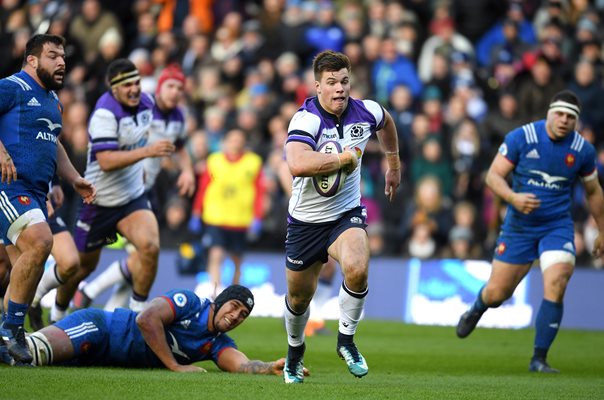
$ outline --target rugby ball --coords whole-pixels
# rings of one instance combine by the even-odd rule
[[[314,187],[318,194],[325,197],[331,197],[335,195],[341,187],[345,179],[345,176],[340,168],[339,170],[327,174],[317,175],[312,178]],[[335,141],[326,141],[320,145],[317,151],[327,154],[341,153],[342,149],[339,143]]]

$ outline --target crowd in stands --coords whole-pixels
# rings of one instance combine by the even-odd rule
[[[552,95],[565,87],[576,92],[582,102],[581,133],[596,146],[601,170],[604,165],[604,58],[602,53],[604,0],[255,0],[102,0],[1,0],[0,9],[0,76],[4,77],[20,70],[26,41],[35,33],[54,33],[66,37],[67,79],[59,95],[65,109],[61,138],[75,166],[83,173],[88,143],[87,118],[97,99],[107,88],[105,81],[106,66],[117,57],[129,57],[141,71],[143,90],[153,94],[160,71],[172,62],[181,65],[186,77],[187,149],[195,161],[196,174],[202,175],[207,155],[218,150],[223,133],[235,128],[245,131],[250,148],[262,157],[266,200],[262,234],[255,248],[283,251],[287,199],[277,177],[289,120],[305,98],[314,95],[314,79],[311,68],[313,56],[326,48],[344,52],[352,62],[352,98],[373,98],[392,114],[398,129],[401,157],[404,167],[402,188],[392,204],[383,196],[383,163],[376,140],[370,143],[363,158],[363,200],[369,211],[368,228],[372,254],[423,258],[446,257],[490,259],[506,205],[486,188],[483,177],[505,133],[525,123],[544,118]],[[189,238],[186,229],[192,202],[173,193],[177,164],[166,158],[157,189],[161,209],[162,247],[171,246]],[[588,254],[598,229],[587,213],[581,184],[576,187],[573,210],[576,223],[577,266],[602,266]],[[60,213],[73,226],[78,199],[65,187],[68,200]]]

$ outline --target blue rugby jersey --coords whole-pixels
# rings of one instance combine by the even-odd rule
[[[199,361],[210,360],[217,362],[219,353],[226,348],[231,347],[236,348],[234,341],[226,334],[216,334],[209,331],[207,327],[211,301],[207,299],[201,300],[191,290],[172,290],[163,296],[169,303],[175,315],[173,323],[165,328],[166,338],[174,356],[180,364],[191,364]],[[112,315],[111,320],[108,325],[111,338],[107,364],[134,367],[145,367],[156,368],[165,367],[159,359],[147,345],[135,321],[137,314],[127,309],[116,309]]]
[[[34,79],[24,71],[20,72],[0,80],[0,139],[11,156],[17,171],[17,181],[10,184],[0,183],[0,190],[21,191],[25,189],[35,193],[44,198],[49,190],[49,186],[56,169],[57,141],[62,128],[62,114],[63,108],[55,92],[41,87]]]
[[[523,192],[535,194],[541,202],[541,206],[526,216],[510,205],[505,220],[504,227],[541,226],[546,223],[568,223],[571,219],[572,188],[577,178],[590,179],[596,179],[596,155],[594,147],[588,142],[576,131],[570,133],[564,138],[557,141],[550,138],[547,134],[544,119],[520,127],[512,131],[505,137],[504,142],[499,149],[499,153],[516,166],[511,177],[513,178],[512,188],[516,193]]]

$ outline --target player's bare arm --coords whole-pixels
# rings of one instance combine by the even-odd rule
[[[378,139],[385,154],[388,167],[387,171],[385,173],[385,195],[392,201],[396,191],[400,184],[401,180],[401,165],[399,151],[398,138],[394,122],[390,114],[385,109],[385,120],[383,128],[377,132]]]
[[[81,176],[70,161],[62,144],[58,141],[57,146],[57,174],[66,181],[70,183],[76,191],[82,198],[85,203],[89,204],[93,202],[96,196],[96,188],[88,181]]]
[[[286,146],[286,157],[290,172],[294,177],[298,176],[303,177],[316,175],[333,172],[343,168],[354,170],[359,161],[353,150],[346,148],[342,153],[334,154],[326,154],[315,151],[308,145],[300,142],[289,142]]]
[[[179,189],[179,195],[190,197],[194,195],[196,183],[195,180],[195,175],[191,158],[186,150],[182,148],[179,153],[180,166],[181,172],[178,178],[177,182],[177,186]]]
[[[595,178],[584,180],[584,187],[585,185],[587,203],[599,229],[599,233],[595,240],[592,252],[595,257],[600,257],[604,255],[604,194],[596,174]]]
[[[174,152],[175,148],[174,144],[168,140],[159,140],[147,146],[138,148],[131,150],[109,150],[97,152],[96,155],[97,160],[101,169],[106,172],[124,168],[133,164],[145,158],[154,157],[162,157],[171,155]]]
[[[221,370],[227,372],[272,375],[282,375],[285,362],[284,358],[269,362],[265,362],[260,360],[249,360],[245,354],[234,348],[227,348],[220,353],[217,364]],[[309,375],[308,369],[304,368],[305,377]]]
[[[149,303],[148,307],[139,314],[136,319],[137,326],[139,328],[146,343],[167,368],[176,372],[207,372],[203,368],[193,365],[183,365],[178,363],[171,351],[165,335],[164,327],[171,324],[175,318],[173,312],[166,299],[161,298],[156,298]]]
[[[17,181],[17,172],[13,162],[12,158],[2,143],[0,141],[0,159],[1,177],[1,181],[9,184],[13,181]]]
[[[500,197],[524,214],[528,214],[540,206],[540,201],[533,193],[515,193],[510,187],[506,178],[514,170],[514,165],[502,155],[498,153],[495,157],[489,169],[485,180],[487,185]]]

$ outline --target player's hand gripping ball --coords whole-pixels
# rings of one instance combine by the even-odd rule
[[[321,196],[327,197],[331,197],[335,195],[343,185],[346,176],[340,168],[339,170],[326,174],[317,175],[312,178],[315,189]],[[339,143],[335,141],[326,141],[320,145],[317,151],[327,154],[341,153],[342,149]]]

